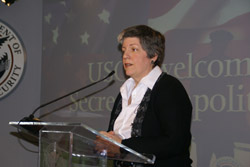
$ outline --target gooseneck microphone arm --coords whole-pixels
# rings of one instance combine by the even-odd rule
[[[46,103],[41,105],[34,110],[31,115],[28,116],[30,117],[26,117],[21,120],[21,121],[34,120],[34,114],[40,109],[48,105],[53,103],[66,97],[82,90],[92,86],[112,76],[115,72],[116,71],[111,71],[108,75],[100,80],[99,80],[88,85],[84,87],[78,89],[65,95],[55,99]]]

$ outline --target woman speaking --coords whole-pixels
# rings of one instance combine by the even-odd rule
[[[141,153],[152,154],[156,155],[155,167],[191,167],[192,160],[190,158],[189,150],[191,139],[191,134],[190,130],[192,113],[192,105],[186,92],[182,84],[174,77],[169,75],[161,70],[160,66],[164,58],[165,46],[165,38],[161,33],[145,25],[139,25],[124,29],[118,36],[119,45],[122,53],[122,58],[124,70],[128,78],[121,87],[118,95],[115,101],[110,120],[108,132],[101,131],[101,133],[134,150]],[[119,162],[117,166],[130,166],[126,162]]]

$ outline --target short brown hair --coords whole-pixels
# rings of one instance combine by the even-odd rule
[[[135,37],[139,38],[140,44],[141,44],[143,49],[146,51],[149,58],[152,58],[157,55],[158,57],[155,63],[154,62],[154,66],[159,65],[157,66],[161,66],[162,63],[164,58],[165,52],[165,38],[160,32],[153,29],[148,26],[144,25],[138,25],[130,27],[129,27],[123,30],[118,36],[119,48],[121,48],[121,44],[122,45],[125,38],[130,37]]]

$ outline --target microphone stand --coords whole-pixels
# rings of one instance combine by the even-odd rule
[[[102,79],[92,83],[84,87],[80,88],[65,95],[60,97],[48,102],[43,104],[38,107],[27,117],[25,117],[19,121],[21,122],[25,121],[26,122],[40,122],[40,119],[34,117],[34,114],[40,109],[48,105],[53,103],[66,97],[82,90],[92,86],[112,76],[115,72],[116,71],[111,71],[107,76]]]

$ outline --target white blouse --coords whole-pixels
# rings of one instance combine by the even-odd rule
[[[156,66],[147,76],[143,77],[136,87],[135,86],[135,81],[131,78],[125,81],[125,83],[121,86],[120,91],[122,98],[122,110],[118,117],[117,118],[114,125],[114,132],[123,139],[126,139],[131,137],[132,124],[136,115],[137,111],[138,108],[148,88],[152,89],[159,76],[161,75],[162,71],[159,66]],[[132,104],[128,105],[128,102],[130,95],[131,97],[131,103]]]

